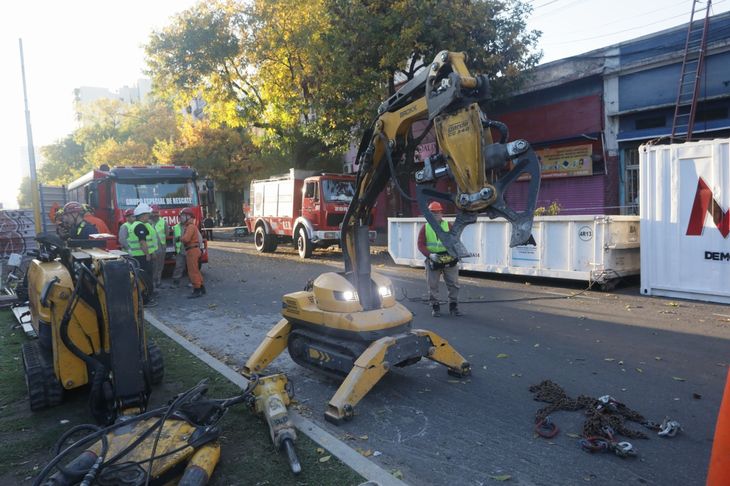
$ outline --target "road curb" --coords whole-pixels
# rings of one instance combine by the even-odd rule
[[[341,461],[366,479],[382,486],[406,486],[406,483],[396,478],[375,463],[367,459],[351,448],[345,443],[315,423],[293,410],[289,410],[289,414],[296,428],[315,442],[330,452]],[[155,317],[150,311],[145,310],[145,319],[152,325],[223,376],[234,384],[242,388],[247,386],[248,380],[197,345],[191,342]]]

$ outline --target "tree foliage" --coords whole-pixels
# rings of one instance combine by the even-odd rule
[[[471,58],[470,67],[476,72],[488,73],[494,80],[494,92],[497,97],[519,85],[521,73],[535,64],[540,56],[533,52],[539,33],[526,31],[525,19],[530,7],[523,0],[464,0],[452,2],[429,0],[255,0],[249,1],[220,0],[213,2],[202,2],[176,16],[166,28],[152,35],[146,49],[150,71],[156,86],[162,92],[183,102],[202,95],[209,104],[207,114],[213,125],[252,128],[252,141],[291,153],[295,168],[321,163],[322,158],[343,150],[351,140],[353,129],[365,124],[375,116],[378,104],[394,92],[398,80],[413,77],[416,64],[407,60],[429,62],[439,50],[465,50]]]

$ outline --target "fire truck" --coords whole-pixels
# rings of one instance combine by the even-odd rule
[[[246,215],[246,224],[249,231],[254,234],[254,244],[258,252],[274,252],[279,243],[293,243],[301,258],[309,258],[315,248],[326,248],[340,243],[340,226],[354,194],[355,177],[351,175],[335,174],[326,174],[315,175],[310,171],[290,169],[289,174],[251,182],[250,195],[252,202]],[[376,232],[369,231],[370,240],[375,240]]]
[[[155,204],[160,208],[160,214],[171,227],[179,222],[179,213],[182,208],[189,207],[193,209],[197,223],[202,231],[203,214],[196,183],[197,172],[189,166],[159,166],[109,167],[104,165],[99,169],[91,171],[71,183],[67,187],[68,200],[85,203],[94,208],[94,215],[102,219],[117,237],[119,228],[124,222],[124,210],[133,209],[140,203]],[[166,264],[174,264],[174,242],[168,236]],[[208,262],[207,241],[203,241],[205,246],[201,259],[202,263]]]

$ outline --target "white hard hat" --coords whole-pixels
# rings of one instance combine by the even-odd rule
[[[140,203],[134,210],[134,216],[136,217],[146,213],[151,213],[152,209],[148,204],[144,203]]]

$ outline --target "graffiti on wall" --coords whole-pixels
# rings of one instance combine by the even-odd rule
[[[7,258],[13,253],[22,254],[29,250],[35,248],[35,230],[31,212],[22,210],[6,210],[0,212],[0,258]]]

